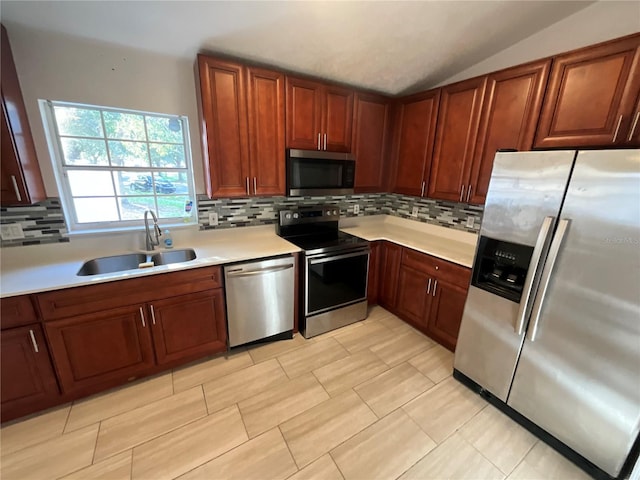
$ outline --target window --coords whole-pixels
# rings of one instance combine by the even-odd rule
[[[41,101],[58,184],[70,232],[115,229],[140,226],[146,209],[154,211],[162,223],[196,222],[191,213],[194,190],[187,121],[186,117],[59,102]]]

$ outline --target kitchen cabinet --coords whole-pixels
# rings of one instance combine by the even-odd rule
[[[425,187],[429,180],[433,149],[440,98],[440,89],[409,96],[399,100],[397,106],[394,155],[395,175],[393,192],[398,193],[417,196],[424,196],[426,192]]]
[[[357,92],[355,96],[352,145],[356,162],[355,191],[359,193],[364,192],[381,192],[386,190],[385,165],[386,151],[389,140],[390,112],[389,99],[381,96]]]
[[[44,337],[40,325],[34,324],[27,326],[2,330],[0,334],[0,384],[1,418],[3,422],[53,405],[58,401],[60,394]]]
[[[209,197],[233,197],[255,195],[283,195],[285,190],[284,128],[284,77],[282,73],[246,66],[220,59],[198,55],[202,117],[204,165]]]
[[[422,326],[422,330],[426,329],[426,320],[431,302],[431,298],[430,290],[432,286],[433,280],[425,273],[405,265],[401,265],[399,272],[397,303],[396,312],[404,318],[410,319],[414,325]]]
[[[226,350],[227,345],[224,303],[224,295],[222,289],[200,292],[155,301],[149,304],[151,316],[153,339],[158,364],[160,365],[182,359],[202,357],[213,352]]]
[[[331,85],[304,79],[286,76],[286,144],[287,148],[341,152],[351,152],[354,94],[353,90],[335,85]]]
[[[367,285],[367,299],[369,305],[374,305],[378,303],[378,284],[380,259],[381,243],[383,242],[376,241],[374,242],[370,242],[370,250]]]
[[[547,59],[496,72],[488,75],[486,89],[475,148],[471,165],[467,172],[463,172],[463,185],[467,185],[466,202],[484,205],[496,151],[500,149],[515,149],[519,151],[531,150],[550,68],[551,60]]]
[[[3,330],[9,328],[27,325],[38,322],[39,320],[31,300],[30,295],[22,295],[20,296],[8,297],[0,299],[0,326]]]
[[[442,87],[433,156],[428,185],[428,197],[445,200],[462,202],[467,201],[467,183],[466,179],[473,157],[473,153],[478,131],[480,117],[487,77],[479,77]]]
[[[380,263],[379,268],[379,304],[393,312],[396,310],[396,297],[402,247],[387,241],[380,243],[379,258]]]
[[[427,325],[427,334],[452,351],[455,351],[456,344],[461,322],[468,289],[440,279],[433,287],[432,301],[429,310]],[[469,278],[463,274],[462,278]]]
[[[1,87],[0,146],[1,150],[0,163],[0,202],[3,206],[12,205],[27,205],[44,200],[46,195],[24,102],[6,30],[2,25],[1,30],[1,69],[0,77]]]
[[[543,104],[535,140],[534,148],[549,148],[562,147],[569,148],[638,145],[637,136],[632,127],[639,128],[637,120],[639,115],[636,102],[640,91],[640,34],[630,36],[574,51],[554,57],[549,82]]]

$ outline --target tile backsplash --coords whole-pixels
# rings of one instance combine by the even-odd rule
[[[479,231],[483,210],[482,206],[471,205],[396,194],[376,193],[339,196],[285,197],[285,196],[211,199],[204,195],[198,196],[198,217],[200,229],[234,228],[248,226],[275,224],[278,210],[292,206],[326,204],[338,205],[342,217],[349,217],[386,214],[475,233]],[[13,207],[1,207],[0,212],[0,224],[18,223],[22,226],[25,236],[23,240],[1,240],[1,247],[61,242],[68,242],[67,230],[59,198],[50,198],[43,202],[29,206]],[[211,211],[218,212],[219,226],[209,226],[208,215]],[[473,218],[473,227],[466,227],[469,217]],[[354,213],[354,205],[359,205],[359,214]],[[417,216],[412,216],[413,207],[417,207]]]

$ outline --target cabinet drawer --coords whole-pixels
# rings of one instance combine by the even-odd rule
[[[24,295],[20,296],[10,297],[0,299],[1,324],[1,328],[4,329],[31,324],[37,322],[38,318],[29,295]]]
[[[470,280],[471,270],[468,268],[409,249],[403,247],[402,260],[401,264],[423,272],[426,274],[449,282],[463,288],[467,288]]]
[[[213,289],[222,287],[221,268],[216,266],[195,269],[111,282],[95,285],[78,287],[38,294],[36,299],[44,321],[58,319],[156,300],[178,295]]]

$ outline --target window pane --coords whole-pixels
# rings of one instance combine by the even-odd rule
[[[88,165],[108,166],[108,159],[104,140],[79,139],[67,138],[61,138],[61,142],[64,158],[65,165]]]
[[[115,198],[113,197],[103,197],[101,198],[74,198],[73,200],[75,207],[78,223],[108,222],[113,221],[118,221],[119,219]]]
[[[100,115],[100,111],[96,110],[61,106],[54,106],[54,112],[58,129],[60,135],[102,137],[103,133]]]
[[[172,143],[183,143],[182,128],[180,120],[176,118],[159,117],[151,116],[146,116],[147,128],[148,137],[149,141],[154,141]]]
[[[183,145],[165,144],[150,144],[149,147],[152,165],[153,167],[162,168],[186,168],[186,163],[184,149]]]
[[[137,167],[149,167],[149,160],[147,148],[147,144],[142,142],[120,141],[108,141],[112,165],[116,166]]]
[[[110,171],[104,171],[70,170],[68,173],[68,178],[72,196],[76,197],[83,196],[113,196],[114,194]]]
[[[169,196],[162,196],[157,198],[159,211],[158,214],[158,218],[179,218],[185,216],[185,204],[189,197],[182,195],[171,195]]]
[[[168,190],[174,190],[172,191],[165,191],[164,193],[175,193],[188,194],[189,192],[188,174],[186,171],[182,172],[166,172],[162,172],[156,173],[156,182],[160,181],[170,183],[173,188]],[[158,193],[163,193],[161,192],[162,188],[158,187]]]
[[[155,204],[153,196],[139,196],[135,197],[119,197],[118,200],[120,207],[123,220],[130,220],[143,219],[145,211],[149,209],[155,212]]]
[[[106,137],[114,139],[121,139],[140,140],[145,141],[146,137],[144,127],[144,118],[142,115],[123,113],[105,111],[103,113],[106,132]]]

